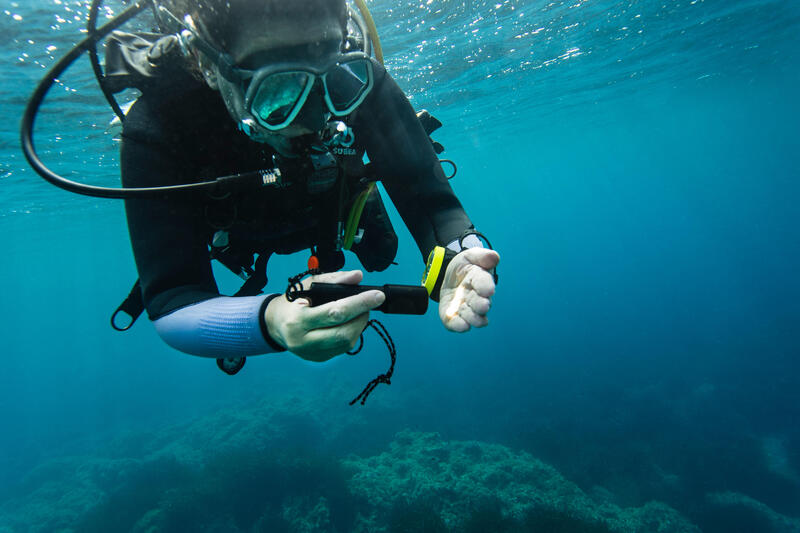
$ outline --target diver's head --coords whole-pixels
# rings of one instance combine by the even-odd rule
[[[346,37],[348,14],[345,0],[164,0],[159,6],[186,35],[188,46],[198,59],[198,67],[209,85],[220,92],[231,115],[245,133],[282,151],[291,144],[291,140],[317,133],[323,129],[330,115],[342,116],[351,112],[361,103],[372,86],[372,64],[363,53],[342,53]]]
[[[269,48],[282,42],[294,44],[307,42],[306,36],[316,36],[322,39],[337,38],[341,42],[346,31],[348,13],[345,0],[156,0],[157,4],[166,8],[173,14],[181,18],[188,14],[207,39],[230,54],[237,60],[241,60],[252,45]]]

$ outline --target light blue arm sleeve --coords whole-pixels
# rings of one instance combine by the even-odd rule
[[[177,350],[197,356],[218,358],[239,357],[271,353],[280,351],[266,340],[264,328],[260,316],[263,312],[264,303],[270,296],[260,295],[247,297],[234,297],[220,296],[178,309],[167,315],[160,317],[153,322],[156,330],[163,341]]]
[[[465,249],[476,247],[484,248],[483,244],[479,238],[475,234],[470,234],[465,237],[460,244],[459,239],[454,240],[447,245],[447,248],[457,253],[461,252],[464,248]]]

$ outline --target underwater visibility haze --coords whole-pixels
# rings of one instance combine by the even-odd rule
[[[19,121],[28,98],[45,70],[84,36],[89,2],[69,0],[4,0],[0,7],[0,233],[2,240],[0,319],[2,366],[0,381],[0,531],[273,531],[800,532],[800,120],[800,3],[792,0],[495,0],[372,0],[368,3],[382,39],[387,68],[418,109],[428,109],[445,125],[433,135],[459,167],[452,184],[471,219],[502,256],[489,327],[460,335],[446,332],[431,309],[426,316],[381,315],[398,348],[392,385],[379,385],[364,406],[347,404],[389,361],[383,343],[368,332],[362,353],[312,365],[286,353],[255,357],[233,378],[220,372],[212,360],[181,354],[163,343],[145,318],[124,334],[109,328],[109,318],[136,278],[122,202],[75,196],[44,183],[27,165],[19,144]],[[52,89],[36,122],[36,145],[45,163],[70,179],[103,186],[119,186],[118,132],[86,59],[81,59]],[[390,206],[401,244],[395,267],[365,277],[365,283],[417,283],[424,267],[410,235]],[[268,292],[284,291],[286,278],[305,268],[306,256],[273,257]],[[220,269],[221,289],[235,292],[237,279]],[[125,7],[120,0],[106,3],[104,21]],[[146,15],[127,28],[148,29]]]

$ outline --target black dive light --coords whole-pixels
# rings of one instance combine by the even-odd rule
[[[312,282],[310,288],[303,290],[291,291],[292,300],[299,298],[307,298],[313,307],[372,290],[382,291],[386,297],[385,302],[375,309],[388,314],[400,314],[423,315],[427,312],[429,296],[425,287],[418,285],[407,285],[387,284],[380,286],[343,284]]]

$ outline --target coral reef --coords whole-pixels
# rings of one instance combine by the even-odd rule
[[[448,528],[464,528],[465,518],[470,517],[477,504],[489,501],[497,502],[500,511],[494,517],[507,517],[520,524],[537,510],[551,510],[562,514],[564,519],[597,525],[606,525],[610,531],[668,533],[696,532],[700,531],[674,510],[655,501],[638,508],[621,508],[609,503],[597,503],[552,468],[526,453],[513,451],[501,445],[478,442],[446,442],[438,434],[404,431],[399,433],[387,452],[367,458],[349,457],[344,464],[354,472],[350,486],[352,492],[367,501],[372,509],[369,515],[359,517],[364,521],[363,530],[382,531],[382,524],[398,500],[424,502],[440,514]]]
[[[189,423],[143,434],[121,435],[103,451],[97,449],[94,455],[57,459],[34,470],[12,498],[0,505],[0,532],[94,532],[114,530],[142,533],[181,531],[249,532],[256,531],[312,533],[317,532],[496,532],[603,533],[612,532],[697,533],[697,529],[672,508],[654,501],[641,507],[621,508],[605,498],[592,498],[550,466],[526,453],[514,451],[501,445],[474,441],[446,441],[434,433],[400,431],[383,454],[342,458],[324,447],[354,425],[339,424],[334,413],[321,413],[297,400],[284,404],[220,413]]]
[[[763,503],[745,495],[733,492],[710,493],[706,498],[711,505],[717,507],[719,511],[714,518],[714,530],[723,530],[728,533],[757,531],[761,533],[800,533],[800,519],[785,516],[775,511]]]
[[[420,532],[431,533],[447,533],[448,529],[444,521],[438,512],[430,505],[423,501],[416,501],[412,502],[400,499],[392,507],[386,521],[386,527],[390,533],[416,533]]]

